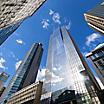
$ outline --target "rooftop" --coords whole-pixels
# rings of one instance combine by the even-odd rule
[[[104,43],[100,44],[93,50],[101,49],[100,48],[104,47]]]
[[[104,2],[101,3],[97,5],[93,8],[88,11],[87,10],[87,14],[99,17],[104,18]]]
[[[103,47],[104,47],[104,43],[99,44],[98,47],[97,45],[95,49],[85,55],[85,57],[87,57],[93,54],[92,53],[92,52],[97,50]]]

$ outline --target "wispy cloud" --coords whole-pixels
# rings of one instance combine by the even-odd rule
[[[6,67],[4,65],[6,61],[5,60],[2,56],[0,59],[0,68],[5,69]]]
[[[21,60],[17,62],[16,62],[15,67],[16,71],[22,62],[22,60]]]
[[[49,15],[51,16],[53,21],[56,23],[61,24],[60,18],[60,14],[59,13],[54,11],[51,9],[49,11]]]
[[[71,26],[71,21],[68,21],[70,22],[66,25],[66,29],[68,29],[69,30]]]
[[[54,13],[54,12],[51,8],[49,11],[49,15],[53,15]]]
[[[101,37],[98,33],[94,33],[86,37],[86,43],[84,43],[88,46],[90,46],[91,43],[94,42]]]
[[[50,16],[44,19],[43,18],[41,22],[43,29],[47,29],[51,26],[54,26],[52,28],[56,27],[62,24],[64,24],[64,27],[65,25],[68,30],[69,30],[71,26],[71,22],[68,18],[68,20],[65,18],[63,16],[63,19],[59,12],[51,9],[49,9],[49,11],[48,16]],[[65,21],[63,20],[65,19]]]
[[[15,32],[13,33],[17,36],[21,35],[19,33]]]
[[[23,40],[19,39],[16,40],[17,44],[25,44],[25,42]]]
[[[3,56],[3,54],[4,53],[0,52],[0,56]]]
[[[52,20],[56,23],[61,24],[60,18],[60,14],[57,12],[55,12],[52,17]]]
[[[46,29],[49,27],[49,19],[43,19],[41,23],[43,28]]]
[[[15,52],[10,51],[10,53],[13,59],[14,58],[17,62],[18,60],[18,59],[14,53]]]

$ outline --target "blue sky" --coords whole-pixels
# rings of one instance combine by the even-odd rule
[[[83,54],[85,54],[90,51],[90,50],[95,48],[98,44],[103,42],[104,38],[104,37],[101,36],[96,32],[88,26],[84,18],[83,14],[87,11],[95,6],[102,1],[98,0],[47,0],[41,8],[31,17],[30,17],[24,21],[20,27],[5,41],[0,48],[0,71],[4,70],[11,76],[9,79],[12,77],[16,70],[16,66],[18,62],[20,63],[31,46],[34,42],[41,42],[43,45],[44,51],[40,67],[43,68],[45,68],[46,60],[47,55],[49,38],[53,31],[54,30],[58,27],[64,25],[68,28],[71,35],[80,49]]]

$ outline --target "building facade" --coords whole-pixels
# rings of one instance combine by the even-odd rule
[[[104,22],[104,13],[103,15],[104,9],[104,1],[100,4],[99,4],[94,8],[90,10],[86,13],[84,14],[85,18],[85,19],[87,22],[89,26],[98,31],[102,33],[103,35],[104,33],[104,24],[103,26]]]
[[[44,0],[8,0],[10,1],[6,0],[1,0],[0,3],[0,44],[1,44],[15,31],[23,21],[24,20],[30,16],[35,12],[36,12],[39,7],[46,1]]]
[[[93,69],[97,75],[97,76],[92,75],[95,77],[96,81],[99,86],[98,91],[97,93],[99,97],[102,104],[104,103],[104,98],[103,100],[104,94],[104,43],[100,44],[92,51],[86,55],[86,57],[92,65]]]
[[[1,98],[0,99],[1,103],[0,104],[5,104],[2,102],[6,102],[11,95],[17,91],[35,82],[36,78],[40,63],[43,51],[42,44],[38,43],[34,43],[36,44],[33,44],[31,48],[23,60],[16,72],[10,82],[3,94]]]
[[[99,45],[98,45],[95,49],[86,55],[86,57],[91,63],[92,64],[97,75],[101,81],[103,85],[103,86],[101,87],[100,85],[101,89],[104,89],[104,86],[103,88],[104,84],[104,43]]]
[[[8,104],[39,104],[40,102],[41,95],[42,91],[42,87],[43,83],[41,82],[36,82],[38,83],[34,83],[18,91],[12,95],[7,103]]]
[[[68,90],[69,91],[75,91],[75,98],[72,98],[75,100],[76,98],[77,103],[80,104],[92,104],[90,103],[98,104],[98,103],[100,104],[98,99],[97,97],[97,102],[93,100],[89,93],[85,84],[83,75],[80,73],[84,70],[86,70],[86,68],[89,68],[85,62],[80,58],[83,58],[80,53],[80,52],[74,42],[72,38],[65,27],[60,27],[62,28],[59,28],[55,31],[53,33],[50,38],[49,45],[47,61],[46,68],[47,68],[46,73],[46,77],[43,86],[45,90],[44,94],[42,96],[41,100],[46,99],[47,102],[49,101],[51,97],[50,96],[50,92],[52,96],[52,92],[53,93],[59,90],[66,88],[67,90],[65,92]],[[46,104],[45,103],[42,103],[42,104]],[[61,94],[62,93],[58,94],[61,95]],[[49,104],[50,103],[46,103],[47,104]]]
[[[1,28],[0,31],[0,45],[14,32],[20,25],[22,22],[23,21],[20,21],[15,24],[10,25],[4,28]]]

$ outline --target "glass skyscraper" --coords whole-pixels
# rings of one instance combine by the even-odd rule
[[[43,94],[41,99],[48,99],[49,96],[51,99],[52,92],[53,94],[59,90],[60,93],[56,93],[57,95],[55,95],[57,99],[58,97],[56,96],[59,95],[59,99],[61,95],[62,95],[61,92],[67,91],[67,94],[73,92],[73,96],[74,94],[73,90],[75,93],[76,97],[75,96],[74,100],[76,99],[77,103],[80,104],[93,104],[91,103],[98,104],[98,103],[100,104],[98,98],[95,98],[95,100],[91,100],[93,99],[90,95],[85,84],[85,80],[83,74],[82,76],[82,71],[84,71],[89,67],[85,67],[88,66],[84,64],[87,64],[81,59],[82,57],[79,51],[72,38],[65,27],[64,26],[60,28],[59,28],[55,31],[53,33],[50,38],[49,45],[47,61],[46,66],[47,70],[46,71],[46,76],[43,87]],[[44,104],[49,104],[49,102],[47,103],[41,103]],[[60,98],[60,100],[56,100],[58,101],[62,100]],[[64,93],[63,93],[64,96],[66,94]],[[56,99],[54,98],[53,98],[54,100]]]
[[[1,0],[0,3],[0,44],[1,44],[15,31],[19,26],[22,22],[24,20],[29,17],[35,12],[36,12],[39,7],[46,1],[44,0]]]
[[[31,48],[20,65],[13,77],[10,82],[3,94],[0,99],[0,104],[6,104],[3,102],[6,102],[11,95],[17,91],[35,82],[36,78],[40,63],[43,51],[42,44],[38,43],[34,43],[36,44],[33,44]]]

